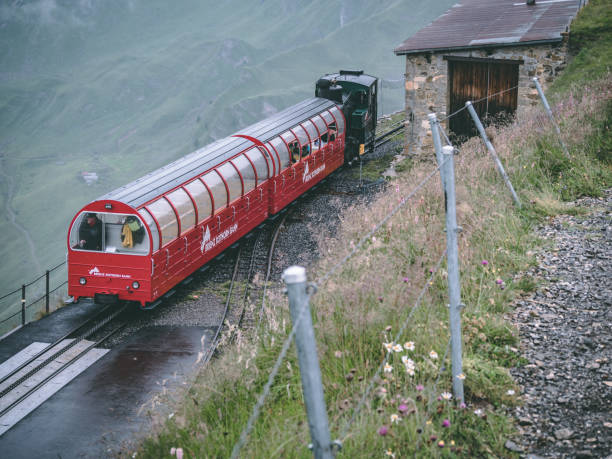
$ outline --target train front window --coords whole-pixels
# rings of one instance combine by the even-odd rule
[[[147,255],[149,251],[149,240],[146,228],[139,217],[135,215],[84,212],[76,218],[70,232],[70,245],[73,250],[143,255]]]

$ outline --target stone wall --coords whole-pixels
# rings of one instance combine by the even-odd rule
[[[448,74],[448,62],[443,56],[453,56],[494,59],[524,60],[523,64],[519,65],[519,82],[517,106],[517,117],[526,108],[540,103],[537,91],[531,79],[535,76],[539,77],[540,82],[544,89],[566,65],[568,48],[566,38],[560,44],[507,47],[492,49],[475,49],[432,54],[406,55],[406,114],[408,122],[406,128],[406,153],[411,154],[419,153],[424,149],[433,148],[430,128],[427,115],[435,112],[440,120],[447,115],[447,105],[449,101]],[[444,128],[448,127],[444,121]]]

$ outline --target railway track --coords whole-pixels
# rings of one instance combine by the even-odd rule
[[[271,272],[273,253],[280,230],[291,212],[286,210],[275,221],[265,221],[262,225],[239,241],[232,275],[229,285],[222,319],[215,333],[211,344],[204,358],[204,362],[210,361],[221,341],[221,333],[226,326],[241,328],[246,324],[251,325],[255,324],[254,306],[264,299]]]
[[[0,380],[0,419],[39,390],[55,377],[76,363],[93,349],[101,344],[128,324],[122,317],[129,304],[125,303],[115,307],[108,307],[94,317],[73,329],[56,341],[44,347],[5,375]]]

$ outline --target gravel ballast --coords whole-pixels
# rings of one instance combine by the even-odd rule
[[[554,218],[545,226],[538,229],[538,234],[552,244],[537,254],[537,267],[526,274],[534,277],[539,287],[531,297],[517,300],[514,320],[520,332],[522,354],[529,363],[511,371],[521,387],[523,404],[515,409],[516,419],[521,436],[508,449],[522,452],[522,458],[557,457],[565,458],[612,457],[612,385],[610,345],[612,340],[611,330],[612,276],[612,190],[608,190],[605,198],[584,198],[577,201],[576,206],[589,212],[583,216],[562,215]]]

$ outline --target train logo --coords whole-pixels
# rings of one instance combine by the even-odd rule
[[[202,240],[201,247],[201,252],[203,253],[208,250],[206,247],[207,243],[209,242],[211,237],[210,232],[209,226],[207,225],[205,233]]]
[[[99,270],[97,267],[95,267],[90,270],[89,269],[89,274],[92,275],[96,275],[101,272]]]
[[[307,162],[304,169],[303,179],[303,183],[304,183],[311,180],[311,179],[319,174],[325,170],[325,164],[324,164],[313,171],[309,173],[309,165]]]
[[[217,235],[214,239],[211,239],[210,232],[208,225],[204,235],[203,240],[201,246],[202,253],[209,251],[219,244],[232,235],[237,232],[238,228],[238,224],[236,223]]]

